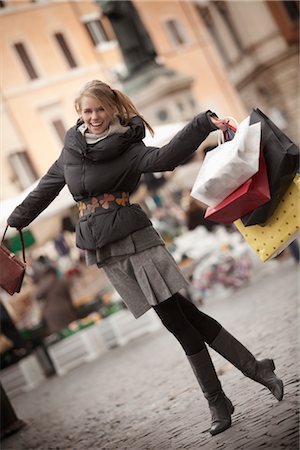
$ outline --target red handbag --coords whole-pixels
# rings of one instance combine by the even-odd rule
[[[205,218],[214,221],[225,224],[229,224],[255,209],[270,200],[270,195],[268,178],[266,164],[262,153],[261,151],[259,161],[259,171],[215,207],[208,207],[205,214]]]
[[[17,292],[20,292],[25,273],[26,268],[25,249],[22,231],[19,230],[22,247],[23,263],[17,256],[4,246],[3,242],[8,228],[8,224],[5,230],[1,241],[0,252],[0,285],[8,294],[12,295]]]

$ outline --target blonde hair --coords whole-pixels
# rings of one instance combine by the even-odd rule
[[[122,124],[126,126],[132,117],[136,116],[140,117],[152,136],[154,135],[154,131],[150,125],[140,114],[128,96],[117,89],[113,89],[107,84],[98,80],[94,80],[87,83],[80,92],[78,96],[75,100],[75,109],[79,115],[81,111],[81,101],[84,96],[89,96],[98,100],[107,112],[112,118],[116,112],[119,117]]]

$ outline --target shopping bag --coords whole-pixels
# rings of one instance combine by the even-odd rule
[[[217,146],[215,149],[207,153],[205,157],[191,192],[191,196],[209,206],[216,206],[243,183],[258,171],[259,163],[259,155],[261,135],[261,130],[260,123],[250,125],[250,115],[240,123],[233,139]]]
[[[300,218],[299,210],[300,188],[300,175],[297,174],[272,215],[267,221],[265,226],[257,225],[249,226],[245,227],[240,219],[234,222],[237,228],[262,261],[266,261],[276,256],[284,250],[299,234]]]
[[[267,172],[263,154],[261,152],[259,160],[259,171],[243,184],[236,190],[215,207],[208,207],[205,214],[205,218],[219,223],[228,224],[232,223],[239,218],[265,203],[270,199],[270,196]]]
[[[25,251],[23,236],[21,230],[19,230],[22,246],[23,262],[17,258],[15,254],[5,247],[3,243],[8,227],[7,225],[1,241],[0,252],[0,286],[8,293],[12,295],[16,292],[20,292],[26,268]]]
[[[262,112],[258,109],[254,109],[250,116],[250,123],[261,123],[262,131],[262,151],[263,149],[268,174],[271,199],[269,201],[241,219],[245,226],[257,224],[263,224],[272,214],[276,208],[284,194],[291,184],[299,166],[299,148]]]

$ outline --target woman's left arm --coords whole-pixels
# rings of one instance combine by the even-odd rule
[[[57,161],[51,166],[47,173],[43,176],[35,189],[31,191],[21,204],[17,206],[7,219],[7,224],[15,228],[23,228],[29,225],[43,210],[49,206],[65,185],[64,170],[63,171],[62,153]]]
[[[143,147],[138,157],[138,168],[142,173],[160,171],[168,171],[172,170],[198,149],[200,145],[212,131],[224,128],[224,122],[222,119],[218,119],[216,115],[209,110],[198,115],[192,120],[180,131],[175,135],[169,143],[160,148],[154,147]]]

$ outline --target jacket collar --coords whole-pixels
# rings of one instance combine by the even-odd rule
[[[81,119],[77,121],[76,125],[69,130],[66,135],[64,148],[72,153],[76,152],[76,153],[81,156],[85,155],[89,159],[93,161],[106,161],[114,159],[126,151],[131,144],[141,141],[145,136],[145,127],[143,122],[139,116],[134,116],[128,124],[129,128],[125,133],[121,134],[118,133],[110,135],[92,145],[87,145],[85,138],[77,128],[83,123]]]

